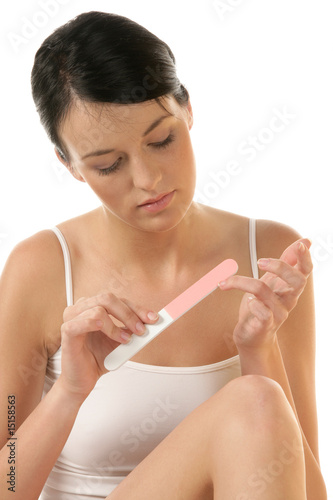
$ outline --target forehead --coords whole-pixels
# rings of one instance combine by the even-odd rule
[[[181,112],[181,108],[173,98],[165,97],[160,98],[162,106],[155,100],[132,104],[102,103],[89,103],[81,101],[77,101],[73,104],[60,129],[60,135],[63,142],[73,159],[84,156],[93,147],[97,147],[101,146],[111,139],[119,141],[122,137],[131,138],[140,137],[149,126],[153,122],[159,117],[172,115],[179,117]]]

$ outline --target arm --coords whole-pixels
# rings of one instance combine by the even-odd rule
[[[5,500],[13,498],[13,490],[18,498],[24,498],[28,500],[36,500],[40,494],[50,472],[68,438],[77,414],[82,403],[79,399],[75,400],[57,381],[45,397],[23,423],[15,434],[4,446],[0,451],[0,466],[1,476],[4,477],[11,472],[9,462],[9,449],[6,444],[11,442],[14,450],[14,479],[13,484],[2,481],[0,489],[1,498]],[[19,404],[19,398],[16,398],[20,408],[23,406]],[[11,463],[13,463],[13,456],[11,456]],[[9,490],[12,484],[14,489]]]
[[[45,399],[41,402],[47,357],[47,351],[45,343],[44,316],[46,301],[51,299],[44,287],[40,286],[43,280],[47,288],[48,280],[53,278],[43,264],[43,248],[46,244],[45,250],[50,250],[46,236],[40,234],[17,245],[8,259],[2,274],[0,284],[0,334],[1,340],[0,363],[1,368],[0,387],[1,400],[0,405],[1,444],[0,459],[0,476],[7,479],[9,471],[15,479],[11,484],[2,480],[0,486],[0,497],[6,500],[13,497],[13,490],[18,498],[24,497],[33,499],[37,498],[50,471],[69,433],[75,417],[77,409],[72,405],[64,404],[64,396],[57,387],[53,388]],[[8,440],[8,415],[15,415],[10,421],[16,424],[10,428],[15,431],[14,439]],[[50,425],[51,417],[55,413],[60,414],[62,418],[56,421],[56,425]],[[15,404],[8,409],[8,395],[15,395]],[[12,443],[12,455],[9,461],[10,448],[6,445]]]
[[[111,319],[112,313],[124,326],[124,330],[133,333],[138,320],[153,323],[147,316],[148,311],[141,308],[136,315],[133,311],[134,307],[110,294],[80,300],[73,306],[66,308],[63,261],[60,247],[52,232],[44,231],[21,243],[14,249],[7,262],[0,281],[0,368],[0,432],[0,477],[5,479],[14,466],[16,498],[36,500],[69,435],[80,407],[95,385],[99,377],[106,372],[103,362],[106,355],[121,342],[121,329],[115,325]],[[60,326],[63,320],[62,313],[65,308],[64,321],[61,327],[62,359],[62,374],[42,401],[41,400],[49,348],[55,344],[55,335],[49,332],[51,323],[56,322],[57,341],[60,345]],[[8,440],[8,400],[9,395],[15,395],[15,435]],[[0,499],[7,500],[13,498],[13,491],[7,490],[11,485],[1,479],[0,486]],[[12,443],[15,461],[10,464],[8,443]],[[48,316],[54,309],[58,311],[56,315]],[[64,296],[59,302],[59,289]]]
[[[306,285],[298,300],[297,305],[289,314],[288,318],[279,328],[277,334],[278,342],[294,403],[304,435],[316,460],[319,465],[318,435],[315,382],[315,358],[316,350],[315,317],[313,282],[312,273],[308,276]],[[301,237],[296,231],[283,225],[264,221],[260,221],[258,228],[258,257],[269,256],[275,258],[279,258],[288,246]],[[262,268],[260,274],[261,278],[266,272]]]
[[[7,480],[7,474],[13,472],[15,479],[12,483],[17,498],[36,499],[41,491],[48,475],[60,452],[69,434],[81,402],[70,400],[60,384],[56,383],[41,403],[47,357],[46,319],[45,312],[50,309],[49,304],[57,308],[57,302],[51,283],[57,288],[57,275],[62,276],[62,258],[48,232],[42,232],[17,245],[8,259],[0,280],[0,365],[1,369],[0,384],[0,475],[2,479],[0,483],[0,497],[5,500],[13,498],[13,491],[8,489],[11,485]],[[16,422],[10,429],[15,431],[14,439],[8,440],[8,419],[10,415],[16,417],[9,419],[10,423]],[[10,395],[15,395],[15,405],[8,405]],[[12,454],[9,460],[10,448],[6,445],[12,443]],[[63,310],[66,305],[64,296],[62,302]],[[58,320],[62,321],[62,312]],[[60,418],[54,419],[55,413]],[[50,259],[54,265],[49,265]]]
[[[294,411],[302,432],[307,473],[307,490],[308,500],[317,499],[326,499],[326,491],[319,465],[314,370],[315,354],[313,288],[311,272],[312,266],[308,248],[299,249],[297,242],[281,254],[281,249],[299,238],[299,234],[288,228],[263,221],[267,234],[267,228],[271,233],[260,236],[260,229],[258,233],[259,241],[265,241],[258,245],[259,256],[273,258],[267,267],[261,266],[262,271],[260,281],[237,276],[229,280],[225,288],[237,288],[247,292],[244,296],[241,305],[239,322],[235,328],[234,337],[239,352],[242,369],[242,374],[258,374],[272,378],[280,384]],[[274,259],[280,255],[280,259]]]

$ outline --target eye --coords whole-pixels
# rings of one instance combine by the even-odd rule
[[[161,142],[155,143],[152,144],[153,147],[158,149],[162,148],[166,148],[169,144],[175,140],[175,136],[172,134],[170,134],[165,140]]]
[[[121,158],[119,158],[113,165],[105,169],[98,169],[98,174],[101,175],[107,175],[111,173],[116,172],[120,167],[120,162]]]
[[[115,172],[119,170],[120,166],[121,158],[119,158],[113,165],[107,168],[103,169],[98,169],[98,175],[107,175]],[[157,149],[161,149],[165,148],[171,143],[175,140],[175,136],[171,133],[164,141],[156,143],[152,143],[151,145],[155,148]]]

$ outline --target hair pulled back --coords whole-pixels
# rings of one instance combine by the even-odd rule
[[[79,15],[54,31],[42,44],[36,54],[31,76],[32,94],[41,121],[50,139],[65,160],[68,155],[59,137],[59,127],[76,99],[92,103],[118,103],[123,104],[138,103],[154,99],[167,95],[172,95],[180,105],[186,105],[190,96],[177,77],[175,57],[168,45],[141,25],[125,17],[116,14],[92,11]]]

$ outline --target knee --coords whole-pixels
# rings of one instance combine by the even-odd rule
[[[261,406],[268,402],[272,403],[276,400],[285,400],[286,398],[280,385],[275,381],[267,377],[259,375],[244,375],[232,380],[222,388],[219,392],[221,398],[226,397],[232,400],[236,400],[241,404],[252,404],[254,403]]]
[[[246,375],[234,379],[225,386],[229,392],[242,397],[245,403],[255,402],[261,405],[267,402],[273,403],[277,400],[286,400],[286,397],[280,385],[274,380],[264,376],[258,375]]]
[[[223,413],[223,418],[228,417],[239,422],[244,422],[253,429],[257,428],[270,430],[274,432],[288,421],[293,421],[297,425],[296,419],[293,411],[280,385],[270,378],[258,375],[245,375],[231,381],[216,394],[216,405]]]

